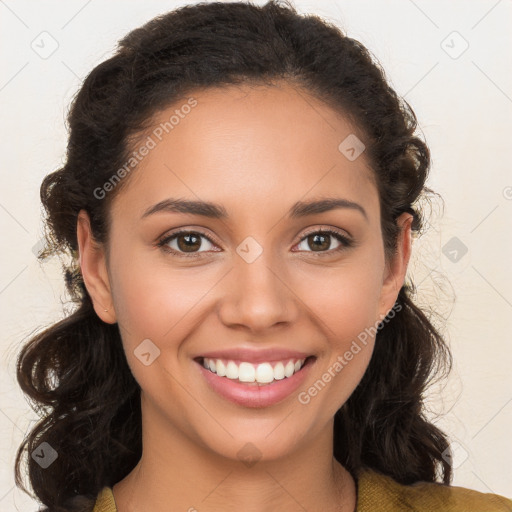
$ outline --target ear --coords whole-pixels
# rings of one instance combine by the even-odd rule
[[[404,283],[411,253],[411,228],[413,217],[410,213],[404,212],[397,219],[397,224],[400,229],[400,232],[397,238],[397,245],[394,257],[385,268],[384,277],[379,306],[380,320],[382,320],[390,311],[393,307],[400,291]]]
[[[77,236],[79,248],[79,259],[81,271],[86,288],[93,302],[94,308],[99,318],[107,323],[116,323],[116,317],[112,298],[104,248],[99,244],[95,240],[92,233],[89,216],[85,210],[80,210],[77,220]]]

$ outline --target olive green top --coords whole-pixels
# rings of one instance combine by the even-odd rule
[[[495,494],[483,493],[462,487],[448,486],[440,483],[420,482],[410,485],[401,485],[389,477],[371,470],[363,471],[357,481],[357,505],[356,512],[400,512],[404,511],[421,512],[512,512],[512,500]],[[104,487],[98,495],[93,512],[117,512],[117,510],[111,487]]]

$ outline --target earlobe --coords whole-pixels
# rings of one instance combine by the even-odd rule
[[[85,286],[93,302],[96,313],[100,319],[107,323],[116,323],[116,318],[115,311],[113,305],[112,297],[109,278],[107,270],[104,248],[99,244],[95,240],[91,229],[89,216],[85,210],[80,210],[77,220],[77,237],[79,248],[79,263]]]
[[[397,219],[397,224],[400,230],[397,240],[397,245],[395,254],[393,259],[386,267],[386,275],[384,279],[381,295],[380,308],[379,312],[381,321],[391,310],[397,299],[399,293],[404,283],[407,270],[410,259],[412,247],[412,242],[411,229],[413,217],[410,213],[404,212]]]

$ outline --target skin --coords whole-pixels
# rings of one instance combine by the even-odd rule
[[[285,83],[270,87],[233,87],[193,92],[198,104],[145,158],[113,201],[111,231],[107,249],[93,241],[87,213],[81,210],[77,225],[81,271],[99,317],[105,322],[119,324],[128,363],[142,390],[143,454],[136,468],[112,488],[119,512],[167,511],[171,502],[173,510],[269,512],[306,510],[353,511],[356,505],[355,479],[332,457],[333,416],[351,394],[366,371],[373,349],[374,338],[306,405],[298,401],[296,392],[277,404],[264,408],[241,407],[219,397],[198,374],[194,357],[211,349],[289,347],[316,355],[317,359],[300,391],[307,390],[346,352],[359,333],[376,324],[392,309],[405,278],[411,250],[411,215],[406,213],[397,220],[401,230],[395,258],[386,265],[380,222],[379,198],[365,154],[351,162],[337,149],[341,141],[357,130],[326,105]],[[169,197],[211,201],[224,205],[230,218],[222,220],[174,212],[161,212],[140,220],[145,209]],[[202,238],[197,259],[169,254],[154,245],[161,236],[176,228],[199,230],[215,239],[213,244]],[[285,215],[296,201],[326,197],[345,198],[363,205],[369,219],[354,209],[337,209],[293,220]],[[337,252],[340,242],[328,236],[322,258],[305,236],[306,229],[334,228],[351,237],[357,245]],[[160,356],[147,367],[133,354],[136,347],[147,337],[160,349]],[[257,240],[264,252],[249,264],[235,250],[248,235]],[[236,453],[250,441],[262,457],[249,468]],[[156,116],[154,124],[170,118],[176,104]],[[167,244],[179,251],[177,239]]]

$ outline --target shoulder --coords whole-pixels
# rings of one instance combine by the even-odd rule
[[[443,485],[439,483],[419,482],[412,485],[404,485],[395,481],[390,477],[371,470],[365,470],[358,478],[358,491],[357,512],[374,512],[378,510],[382,512],[435,512],[512,512],[512,500],[493,494],[484,493],[460,487]],[[117,512],[111,487],[104,487],[98,494],[93,512]]]
[[[112,488],[105,486],[98,494],[96,500],[94,508],[92,512],[117,512],[117,510],[113,495]]]
[[[439,483],[425,482],[420,482],[410,485],[404,485],[397,482],[390,477],[372,470],[365,470],[358,476],[358,491],[357,512],[369,512],[377,510],[384,512],[388,511],[399,512],[405,511],[426,512],[442,511],[449,512],[512,512],[512,500],[495,494],[483,493],[462,487],[450,486]]]

